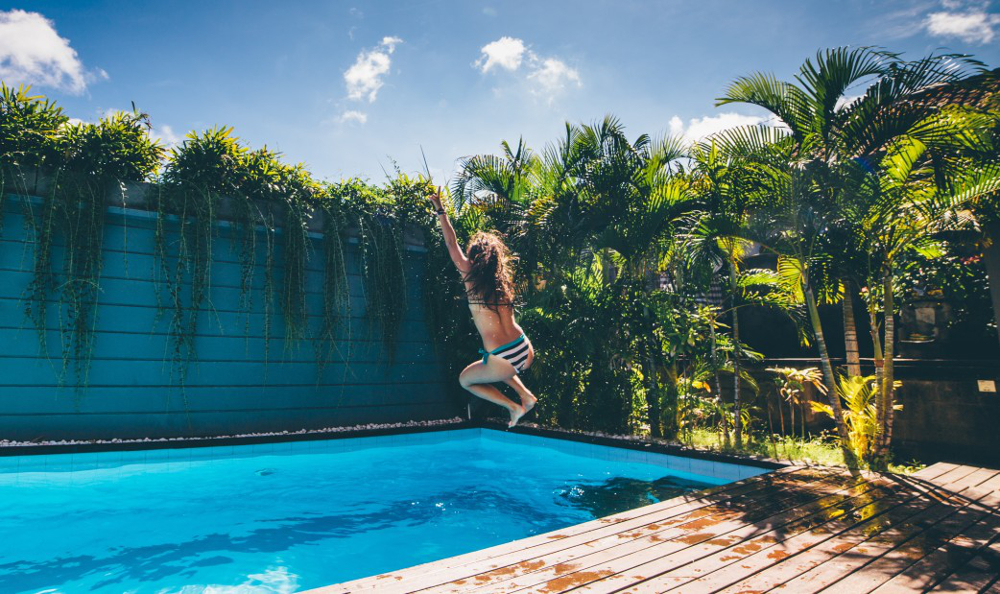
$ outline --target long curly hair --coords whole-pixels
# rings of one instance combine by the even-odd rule
[[[513,305],[515,293],[511,267],[514,258],[501,238],[497,234],[486,232],[477,232],[471,239],[466,250],[466,255],[470,263],[470,267],[463,280],[470,284],[469,299],[479,302],[497,313],[502,305]]]

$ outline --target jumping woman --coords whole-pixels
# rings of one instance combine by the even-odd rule
[[[514,318],[514,291],[509,264],[511,257],[506,246],[498,236],[492,233],[477,232],[472,238],[465,253],[460,247],[453,227],[441,202],[440,187],[430,199],[436,210],[450,257],[462,276],[472,317],[483,342],[480,352],[483,358],[467,366],[458,377],[462,387],[477,396],[506,408],[510,416],[508,427],[513,427],[535,404],[537,399],[520,380],[519,374],[530,367],[534,358],[533,347]],[[519,404],[506,397],[491,383],[504,382],[516,391],[521,400]]]

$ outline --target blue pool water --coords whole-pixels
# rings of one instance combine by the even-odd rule
[[[758,469],[477,429],[411,435],[215,448],[198,448],[139,452],[0,458],[0,592],[91,593],[292,592],[393,570],[541,533],[762,472]]]

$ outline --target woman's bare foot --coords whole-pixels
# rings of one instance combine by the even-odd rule
[[[510,419],[508,426],[508,428],[513,428],[524,415],[526,413],[526,409],[520,405],[514,405],[517,407],[509,409]]]
[[[524,410],[524,414],[526,414],[533,409],[537,402],[537,398],[529,392],[525,393],[520,395],[520,396]]]

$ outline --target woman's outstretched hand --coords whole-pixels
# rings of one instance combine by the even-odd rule
[[[442,187],[438,186],[435,192],[427,197],[432,203],[436,211],[444,210],[443,209],[441,197],[441,188]]]

